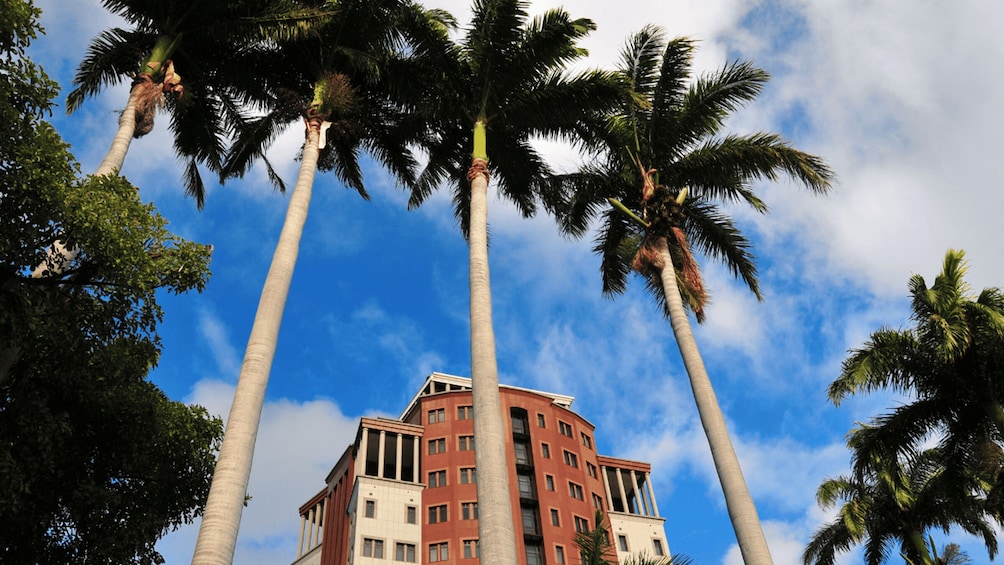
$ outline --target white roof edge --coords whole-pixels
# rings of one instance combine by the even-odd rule
[[[425,380],[399,417],[398,419],[403,421],[406,415],[411,411],[429,382],[439,382],[469,388],[471,387],[471,378],[464,377],[437,372],[433,372]],[[510,385],[500,384],[500,388],[504,388],[532,393],[551,398],[554,403],[570,409],[575,397]]]

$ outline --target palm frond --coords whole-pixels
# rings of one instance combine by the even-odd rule
[[[89,45],[72,81],[75,88],[67,95],[67,114],[77,110],[86,99],[99,93],[103,88],[115,85],[138,72],[140,62],[144,55],[155,43],[157,35],[136,30],[128,31],[117,27],[101,32]]]

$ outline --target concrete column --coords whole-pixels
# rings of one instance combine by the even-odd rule
[[[360,443],[357,453],[357,457],[355,473],[358,476],[365,475],[366,467],[366,460],[368,452],[368,437],[369,433],[367,428],[362,428]]]
[[[307,520],[309,529],[307,539],[307,551],[313,548],[313,543],[315,527],[314,521],[316,508],[311,508],[308,513],[308,517]]]
[[[636,512],[634,513],[641,515],[648,515],[647,509],[644,500],[644,496],[639,487],[636,474],[634,470],[631,470],[630,473],[633,492],[635,496]]]
[[[421,475],[419,467],[420,460],[421,442],[420,438],[414,435],[413,440],[414,441],[413,448],[413,465],[414,473],[413,482],[417,483],[421,483]]]
[[[383,478],[383,472],[385,461],[385,455],[386,431],[381,429],[379,433],[378,452],[378,468],[376,476]]]
[[[620,494],[624,508],[624,511],[630,513],[630,509],[628,503],[626,495],[624,483],[622,475],[622,470],[616,467],[615,471]]]
[[[403,449],[403,434],[396,434],[396,449],[395,472],[395,479],[399,481],[402,479],[402,471],[403,463],[402,465]]]
[[[655,496],[652,484],[650,473],[646,473],[646,483],[650,498],[653,511],[653,516],[659,517],[659,513]]]
[[[304,531],[306,524],[306,516],[301,514],[301,525],[299,535],[298,546],[297,559],[301,558],[303,554]]]
[[[613,510],[612,499],[608,476],[608,468],[604,466],[600,467],[601,472],[602,480],[606,497],[606,503],[608,512]]]

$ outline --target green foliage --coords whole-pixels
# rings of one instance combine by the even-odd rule
[[[602,510],[596,510],[594,517],[595,528],[586,532],[576,532],[574,539],[580,553],[580,561],[582,565],[611,565],[611,556],[616,556],[611,542],[609,529],[606,525],[606,518]],[[616,564],[616,558],[612,561]]]
[[[905,393],[910,400],[852,430],[847,439],[853,455],[853,474],[824,482],[817,497],[825,508],[844,500],[838,520],[817,532],[804,553],[805,563],[831,563],[835,554],[863,542],[868,563],[879,563],[889,551],[888,546],[899,541],[901,554],[914,563],[933,563],[941,561],[924,538],[928,529],[937,528],[947,533],[954,526],[981,538],[992,559],[999,548],[994,525],[1004,523],[1004,316],[1004,293],[992,287],[975,294],[964,279],[966,268],[963,251],[948,250],[940,274],[929,288],[921,276],[910,278],[914,327],[903,330],[884,328],[875,331],[862,348],[851,351],[838,378],[829,387],[830,400],[839,405],[847,396],[884,389]]]
[[[156,326],[162,315],[155,296],[160,289],[177,293],[205,287],[210,248],[177,238],[166,229],[166,220],[138,198],[137,190],[122,178],[80,178],[77,165],[57,133],[44,119],[56,93],[55,85],[23,53],[28,41],[35,36],[37,12],[29,2],[5,1],[0,9],[0,47],[0,129],[0,294],[0,438],[0,563],[162,563],[153,545],[165,533],[197,516],[207,495],[222,424],[202,409],[171,401],[145,377],[160,353]],[[60,240],[78,253],[55,253],[52,246]]]

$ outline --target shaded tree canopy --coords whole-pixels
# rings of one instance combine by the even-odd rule
[[[6,0],[0,6],[0,229],[0,563],[162,563],[153,546],[162,535],[199,515],[207,492],[223,425],[202,408],[172,401],[145,377],[157,361],[161,344],[155,330],[162,314],[155,297],[160,290],[178,293],[205,287],[211,248],[180,239],[166,229],[167,221],[139,199],[136,188],[120,177],[83,178],[67,146],[47,121],[58,88],[24,53],[37,32],[39,11],[30,0]],[[65,256],[49,252],[58,240],[82,250],[65,265],[56,265]]]

